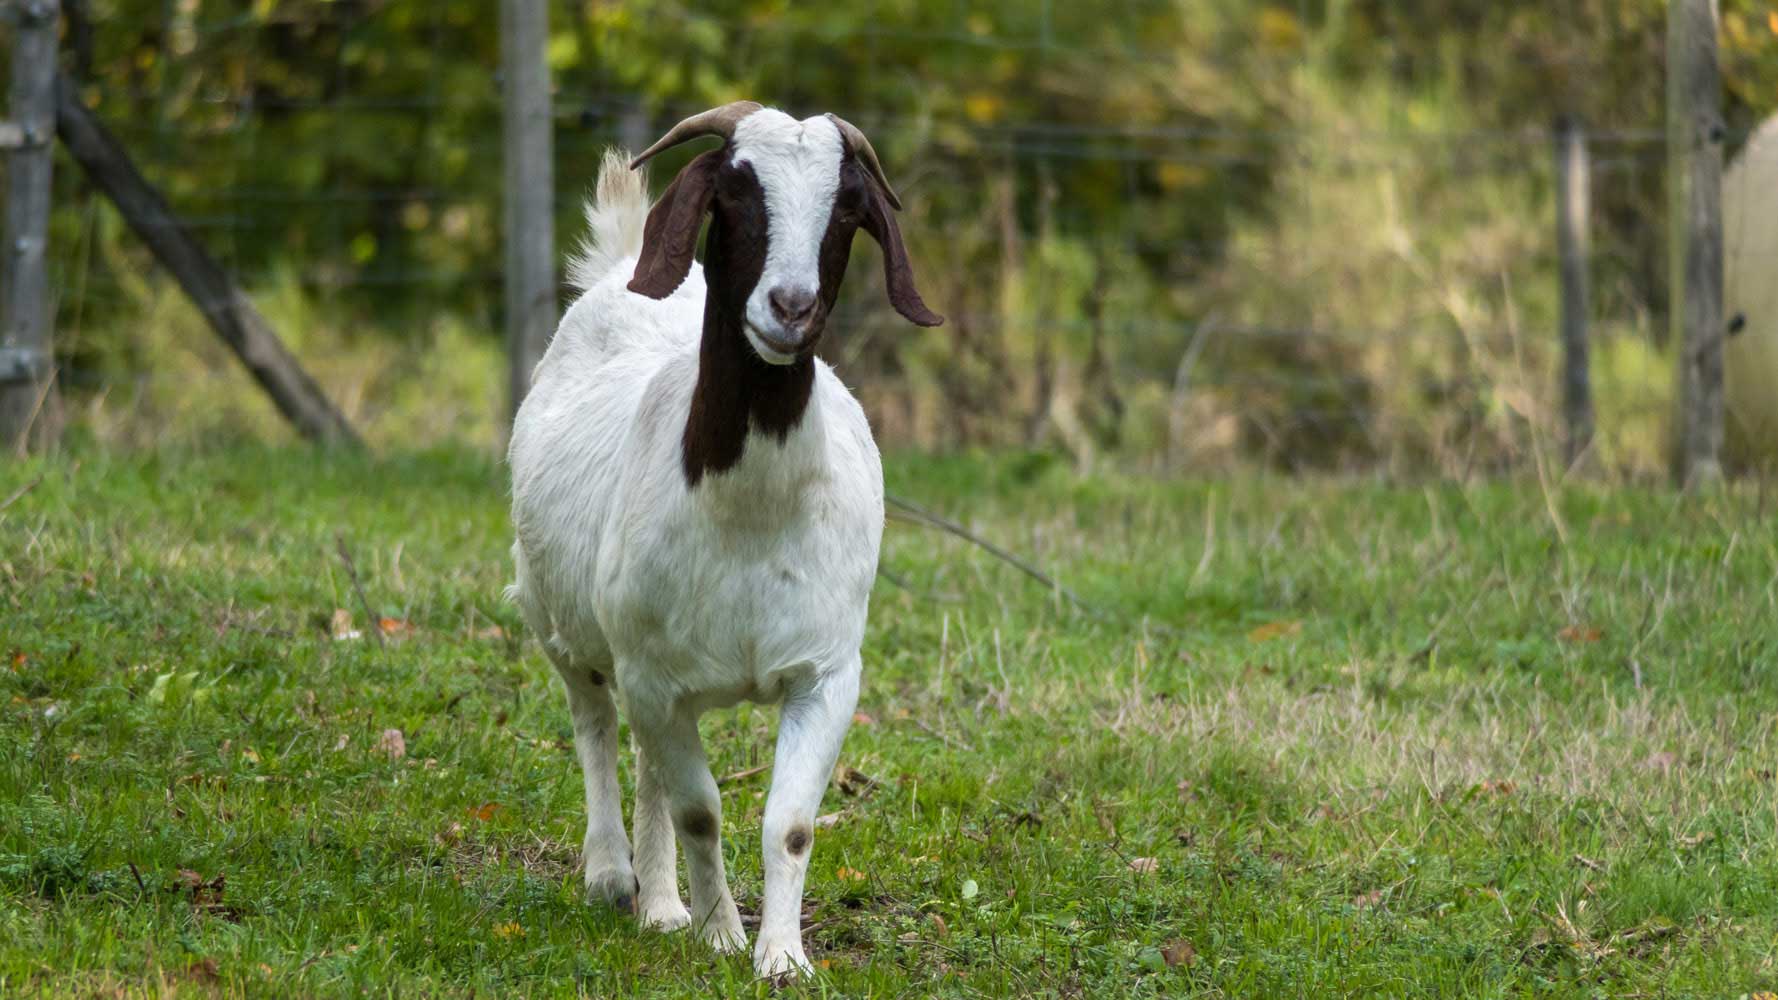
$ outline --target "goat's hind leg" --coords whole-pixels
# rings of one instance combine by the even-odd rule
[[[529,568],[522,546],[515,542],[512,551],[515,568],[515,584],[507,591],[565,684],[577,755],[582,769],[587,816],[587,826],[582,849],[585,886],[589,898],[601,900],[627,912],[635,908],[636,880],[623,824],[621,792],[617,777],[617,743],[618,721],[616,707],[608,685],[612,674],[608,652],[604,657],[575,657],[557,632],[545,606],[531,584]]]
[[[667,791],[652,764],[652,760],[637,742],[635,758],[636,789],[633,822],[634,863],[638,881],[637,914],[643,924],[661,931],[673,931],[691,924],[691,916],[680,897],[678,883],[675,833]]]
[[[621,792],[616,772],[618,748],[618,715],[608,685],[609,672],[557,663],[566,687],[576,750],[582,768],[587,812],[587,826],[582,851],[585,885],[588,896],[625,911],[634,910],[637,881],[632,867],[630,847],[623,824]]]

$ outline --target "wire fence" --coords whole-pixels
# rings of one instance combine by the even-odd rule
[[[908,201],[942,191],[945,204],[906,220],[946,330],[916,338],[885,314],[868,277],[853,277],[829,352],[893,444],[1041,443],[1048,436],[1077,451],[1136,442],[1175,451],[1180,431],[1232,422],[1230,450],[1297,454],[1338,437],[1346,454],[1390,456],[1403,445],[1379,438],[1378,423],[1443,425],[1406,450],[1458,445],[1441,438],[1486,432],[1497,448],[1535,436],[1525,428],[1555,411],[1555,236],[1551,115],[1530,111],[1525,128],[1415,128],[1358,121],[1325,127],[947,117],[882,106],[794,107],[800,113],[832,110],[888,141]],[[372,328],[454,323],[498,337],[501,96],[488,44],[435,5],[407,34],[430,50],[463,56],[479,88],[436,72],[416,92],[390,93],[343,69],[314,94],[254,79],[255,56],[228,82],[165,70],[154,85],[99,75],[87,78],[95,108],[233,278],[258,295],[289,287]],[[84,342],[111,350],[98,326],[119,326],[152,302],[130,257],[107,247],[106,211],[72,169],[60,170],[55,256],[60,325],[90,323]],[[650,100],[564,72],[554,97],[558,247],[574,244],[580,203],[601,152],[614,143],[638,148],[701,103]],[[1647,240],[1595,239],[1589,252],[1596,333],[1661,346],[1665,291],[1649,277],[1665,268],[1658,223]],[[1128,65],[1172,66],[1176,50],[1103,51],[1058,40],[1046,2],[1029,37],[866,24],[822,39],[835,48],[895,42]],[[1594,198],[1621,213],[1658,202],[1668,158],[1665,132],[1651,123],[1589,130]],[[276,21],[254,13],[200,21],[170,3],[159,29],[162,53],[200,54],[230,46],[255,54],[291,44]],[[87,391],[130,389],[209,376],[116,351],[76,355],[62,370],[63,384]],[[1220,211],[1199,197],[1189,219],[1153,225],[1168,210],[1160,181],[1215,186],[1231,175],[1269,195]],[[1618,420],[1660,421],[1671,402],[1639,385],[1606,384],[1602,403]],[[1137,208],[1108,214],[1067,186],[1082,177],[1120,189]],[[350,35],[378,8],[340,4],[336,14],[304,14]],[[1419,217],[1409,200],[1426,191],[1464,216],[1451,222]],[[755,19],[697,17],[757,41],[776,26]],[[1354,232],[1354,218],[1375,206],[1400,216],[1366,221],[1380,232]],[[662,6],[659,30],[671,31],[692,15]],[[956,420],[957,411],[1014,411],[999,421]],[[1497,270],[1460,263],[1468,243]],[[1097,263],[1047,261],[1050,247]],[[556,19],[579,17],[578,5],[555,3]],[[1619,217],[1600,221],[1615,234],[1634,227]],[[1284,426],[1318,429],[1295,442]],[[390,171],[376,157],[412,162]]]

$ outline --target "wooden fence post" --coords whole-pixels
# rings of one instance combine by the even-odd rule
[[[21,0],[10,5],[15,20],[9,120],[1,144],[10,150],[5,210],[3,262],[0,266],[0,325],[0,454],[24,450],[28,443],[51,445],[59,436],[60,411],[53,381],[52,327],[46,252],[51,202],[59,9],[58,0]]]
[[[1563,349],[1563,399],[1566,430],[1565,459],[1571,467],[1585,454],[1593,439],[1595,423],[1590,376],[1589,341],[1589,250],[1590,172],[1585,132],[1578,118],[1565,115],[1556,123],[1557,218],[1561,289],[1561,334]]]
[[[553,162],[550,82],[547,60],[548,25],[546,0],[501,0],[504,149],[504,293],[510,400],[514,414],[529,388],[532,371],[546,349],[557,320],[557,290],[553,243]]]
[[[1722,116],[1717,33],[1717,0],[1668,0],[1667,121],[1672,339],[1678,346],[1678,408],[1673,471],[1677,481],[1687,487],[1720,479],[1724,427],[1723,354],[1725,328],[1723,312],[1724,264],[1721,193],[1725,128]]]

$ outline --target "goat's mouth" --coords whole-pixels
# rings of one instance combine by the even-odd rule
[[[761,359],[773,365],[789,365],[811,354],[820,337],[819,327],[801,335],[787,335],[781,331],[769,332],[761,329],[750,322],[743,322],[746,336]]]

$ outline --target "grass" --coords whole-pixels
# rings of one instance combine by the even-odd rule
[[[891,461],[890,485],[1029,555],[1108,611],[1084,614],[952,537],[891,523],[866,651],[866,691],[841,764],[871,778],[831,788],[809,878],[807,943],[824,972],[792,993],[855,996],[1386,996],[1733,997],[1778,988],[1778,583],[1778,527],[1756,490],[1695,498],[1574,486],[1547,498],[1534,484],[1398,486],[1359,480],[1081,481],[1038,456]],[[500,597],[508,538],[500,466],[460,451],[365,459],[253,448],[134,456],[93,452],[0,468],[0,502],[35,481],[0,518],[0,995],[769,995],[743,958],[721,958],[581,902],[575,866],[582,808],[566,713],[548,668]],[[725,785],[725,847],[744,912],[758,899],[763,774]],[[707,717],[704,734],[719,775],[765,762],[775,713],[746,708]],[[338,609],[367,624],[336,543],[344,540],[375,613],[398,621],[387,645],[333,636]]]

